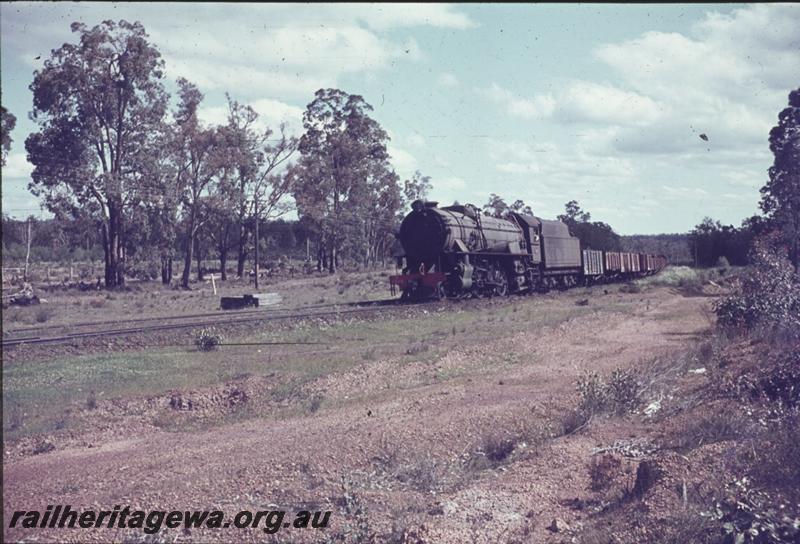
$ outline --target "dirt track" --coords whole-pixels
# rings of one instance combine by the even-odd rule
[[[257,419],[197,432],[168,433],[148,424],[134,412],[162,401],[147,400],[117,415],[115,431],[100,431],[98,426],[72,438],[67,446],[43,455],[18,457],[7,453],[4,464],[4,519],[17,509],[44,509],[47,504],[70,504],[74,508],[110,509],[119,504],[145,509],[220,509],[231,515],[239,510],[298,509],[306,508],[333,510],[334,531],[348,522],[342,510],[342,475],[350,481],[350,490],[367,506],[371,528],[380,535],[390,532],[393,520],[431,542],[562,541],[565,537],[546,528],[555,517],[580,527],[580,514],[562,504],[585,494],[589,481],[585,467],[592,447],[637,435],[635,427],[617,429],[594,425],[585,432],[518,446],[507,462],[496,468],[475,466],[475,453],[489,437],[545,434],[575,402],[574,379],[589,368],[604,373],[682,347],[710,326],[702,311],[709,299],[684,297],[662,288],[647,295],[651,302],[631,315],[606,312],[575,318],[552,328],[526,331],[494,343],[452,351],[436,361],[398,365],[388,361],[368,361],[347,372],[327,376],[308,386],[310,392],[325,392],[325,405],[316,412],[278,421]],[[5,530],[5,541],[34,537],[60,541],[121,540],[136,534],[130,530]],[[262,530],[220,529],[168,535],[189,541],[264,541]],[[318,531],[288,530],[277,535],[279,541],[322,540]],[[250,390],[251,398],[259,394],[255,382]]]

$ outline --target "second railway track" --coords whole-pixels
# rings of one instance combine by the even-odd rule
[[[70,325],[59,325],[48,329],[40,328],[32,328],[17,331],[30,333],[26,336],[3,338],[2,349],[24,345],[55,344],[69,342],[75,340],[108,336],[119,336],[190,328],[216,326],[280,320],[355,314],[372,311],[395,304],[397,300],[382,300],[352,304],[348,307],[341,307],[331,310],[329,305],[306,308],[301,311],[283,310],[258,310],[235,313],[221,312],[183,316],[176,316],[122,320],[115,322],[93,322]],[[122,325],[131,323],[147,323],[96,330],[64,333],[56,335],[37,335],[34,331],[61,330],[111,324]],[[189,320],[182,322],[173,322],[180,319]]]

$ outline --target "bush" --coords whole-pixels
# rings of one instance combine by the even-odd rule
[[[800,537],[800,519],[796,508],[792,508],[791,501],[778,505],[778,501],[765,492],[753,489],[747,477],[732,481],[727,487],[726,499],[716,502],[712,511],[705,513],[707,517],[721,524],[722,532],[725,536],[725,542],[746,543],[781,543],[797,542]]]
[[[764,240],[757,240],[751,254],[752,268],[743,274],[740,289],[735,293],[724,298],[714,305],[714,309],[720,326],[729,329],[743,329],[752,330],[758,327],[779,328],[790,332],[792,336],[800,337],[800,289],[795,272],[785,253],[772,247]]]
[[[52,315],[52,309],[45,307],[39,307],[35,313],[35,319],[37,323],[44,323],[48,321]]]
[[[590,414],[596,413],[603,410],[608,403],[608,392],[606,387],[599,375],[595,372],[590,371],[580,376],[576,382],[576,388],[579,393],[581,399],[580,408]]]
[[[640,293],[642,290],[641,286],[635,282],[629,282],[619,287],[619,292],[629,294],[633,294]]]
[[[498,465],[506,460],[513,452],[516,446],[516,441],[509,437],[505,437],[505,438],[494,435],[490,435],[484,438],[483,451],[489,461],[495,465]]]
[[[593,457],[589,466],[590,486],[593,491],[602,491],[606,489],[613,483],[620,471],[622,463],[618,458],[611,454],[604,454],[598,457]]]
[[[639,394],[641,387],[639,381],[632,372],[628,370],[616,369],[611,374],[606,385],[608,396],[615,409],[622,412],[633,410],[638,403]]]
[[[595,372],[588,372],[579,377],[576,383],[576,387],[581,397],[579,411],[583,412],[589,416],[604,411],[611,410],[621,413],[633,410],[638,404],[641,385],[631,370],[615,369],[605,381]]]
[[[216,350],[222,341],[220,334],[219,336],[214,329],[203,329],[197,333],[195,340],[195,344],[200,351],[207,352]]]
[[[48,453],[56,449],[54,444],[46,440],[42,439],[34,445],[33,454],[36,455]]]

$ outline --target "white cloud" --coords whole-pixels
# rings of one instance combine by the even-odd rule
[[[23,178],[28,179],[33,171],[33,165],[27,161],[27,155],[24,153],[11,151],[7,157],[6,165],[2,167],[2,176],[4,179],[17,178]]]
[[[303,110],[297,107],[289,105],[274,99],[263,98],[252,101],[249,104],[259,116],[254,126],[259,130],[270,129],[278,134],[281,123],[285,124],[287,136],[300,136],[302,132],[302,122]],[[198,112],[199,120],[208,125],[226,125],[229,111],[227,106],[201,106]]]
[[[626,91],[612,86],[586,81],[578,81],[570,84],[556,97],[550,94],[537,94],[528,98],[519,96],[495,83],[488,89],[484,90],[483,94],[499,105],[505,108],[508,114],[530,119],[544,119],[552,116],[564,122],[579,123],[597,123],[615,125],[646,125],[659,119],[664,108],[648,97],[632,91]]]
[[[371,28],[378,30],[384,30],[401,27],[422,26],[429,26],[441,28],[467,29],[477,27],[476,23],[465,14],[457,12],[453,6],[444,4],[424,3],[416,4],[377,4],[337,5],[336,7],[347,12],[366,23]]]
[[[648,32],[632,40],[598,47],[594,52],[595,56],[610,67],[628,87],[662,105],[669,114],[643,131],[634,129],[620,135],[620,150],[659,153],[695,152],[697,145],[695,134],[706,133],[709,137],[708,149],[735,149],[750,153],[755,146],[763,146],[790,89],[797,85],[797,76],[800,72],[800,42],[797,31],[800,26],[800,7],[793,5],[755,5],[733,10],[729,15],[712,12],[694,26],[690,36],[677,33]]]
[[[578,81],[565,85],[559,94],[535,94],[529,97],[520,96],[495,83],[482,93],[506,110],[508,114],[528,119],[552,119],[582,125],[605,125],[606,152],[665,154],[692,154],[730,150],[751,154],[755,146],[766,147],[767,136],[790,89],[796,86],[800,67],[800,7],[785,5],[757,5],[734,10],[729,14],[710,12],[694,26],[691,35],[669,32],[646,32],[634,39],[618,43],[604,44],[594,49],[593,54],[615,72],[620,82],[613,84],[590,81]],[[700,134],[706,134],[708,143],[699,139]]]
[[[418,161],[412,154],[392,144],[390,144],[387,149],[391,158],[390,161],[401,180],[409,179],[413,176],[414,172],[418,167]]]
[[[223,36],[198,39],[194,30],[165,31],[157,28],[152,32],[154,41],[160,44],[170,74],[174,77],[182,76],[197,84],[202,90],[222,90],[249,97],[259,93],[308,96],[321,87],[334,86],[340,76],[348,73],[373,71],[387,66],[392,58],[401,57],[406,49],[412,48],[414,53],[410,58],[419,57],[419,47],[412,45],[393,44],[368,30],[354,25],[332,28],[283,27],[245,39],[227,39]]]
[[[697,187],[690,187],[670,185],[663,185],[660,187],[663,198],[670,200],[676,200],[683,201],[697,199],[708,198],[709,194],[707,190]]]
[[[408,142],[415,147],[422,147],[426,144],[426,139],[421,135],[416,132],[408,137]]]
[[[654,101],[648,97],[631,91],[627,91],[611,86],[585,81],[580,81],[569,85],[563,97],[559,97],[556,102],[556,114],[561,120],[576,122],[588,122],[615,125],[646,125],[658,120],[661,116],[662,108]]]
[[[502,87],[495,82],[487,89],[482,91],[482,93],[496,103],[506,109],[507,113],[529,119],[544,118],[550,116],[553,112],[555,108],[555,99],[549,95],[537,95],[531,98],[522,97]]]
[[[459,176],[447,176],[446,177],[438,178],[432,181],[434,190],[439,191],[456,191],[464,189],[467,187],[467,182]]]
[[[451,73],[444,72],[439,75],[437,79],[437,84],[440,86],[450,88],[458,86],[460,82],[456,76]]]
[[[424,59],[424,53],[409,30],[420,27],[464,30],[478,26],[456,6],[437,4],[402,5],[368,4],[269,4],[147,4],[124,3],[114,5],[113,19],[140,20],[164,58],[170,78],[182,76],[197,84],[203,91],[222,90],[247,99],[267,95],[307,97],[321,87],[336,86],[343,75],[357,73],[368,75],[390,67],[394,62]],[[69,21],[80,21],[92,26],[110,17],[109,5],[100,3],[45,4],[29,3],[22,9],[3,9],[3,46],[25,61],[40,67],[40,62],[31,60],[64,41],[74,42],[76,36],[69,31]]]
[[[608,194],[616,193],[636,182],[639,175],[634,163],[628,159],[616,156],[596,154],[579,142],[575,142],[565,149],[551,142],[533,144],[517,141],[489,140],[489,157],[495,161],[496,170],[504,174],[509,174],[512,179],[505,182],[507,184],[519,184],[525,189],[517,189],[519,197],[527,196],[527,200],[541,200],[543,194],[562,202],[564,198],[576,198],[583,194],[604,191]]]

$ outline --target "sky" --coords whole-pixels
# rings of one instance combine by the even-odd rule
[[[178,76],[194,82],[205,95],[200,117],[209,124],[226,121],[226,94],[255,108],[264,127],[283,123],[298,136],[302,130],[302,113],[317,89],[333,87],[362,96],[374,109],[372,116],[389,132],[393,168],[405,180],[418,170],[432,178],[432,201],[484,204],[493,192],[510,202],[522,198],[539,217],[554,218],[573,198],[597,220],[608,222],[622,235],[688,231],[707,215],[734,226],[758,211],[759,189],[767,180],[772,158],[767,138],[792,89],[800,86],[800,5],[604,4],[273,4],[4,2],[0,4],[0,77],[3,105],[17,117],[11,152],[2,174],[2,211],[18,217],[41,213],[37,199],[26,190],[32,167],[27,161],[23,141],[37,126],[27,118],[33,102],[28,86],[53,49],[78,39],[69,29],[74,20],[93,26],[107,19],[141,21],[166,63],[166,88],[174,93]]]

